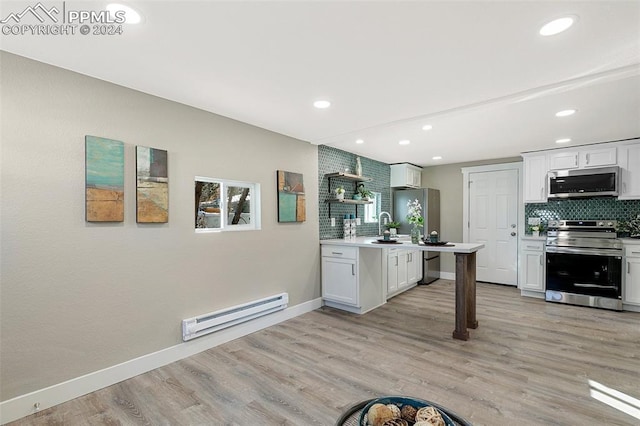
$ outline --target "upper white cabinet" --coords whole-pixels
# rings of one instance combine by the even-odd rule
[[[611,147],[587,148],[578,150],[562,151],[552,151],[548,155],[549,170],[563,170],[581,168],[612,166],[617,164],[617,149],[615,145]]]
[[[547,201],[546,181],[547,179],[547,159],[545,154],[539,155],[528,155],[524,156],[524,203],[543,203]]]
[[[579,166],[578,161],[579,153],[576,151],[562,151],[560,152],[553,152],[548,155],[548,160],[549,170],[562,170],[578,168]]]
[[[621,182],[619,199],[640,199],[640,143],[636,142],[635,144],[619,146],[619,162],[621,169]]]
[[[394,164],[390,166],[390,187],[398,187],[421,188],[421,173],[422,169],[411,164],[405,163],[401,164]]]
[[[615,166],[617,163],[617,148],[615,146],[603,148],[579,150],[579,165],[583,168],[610,166]]]

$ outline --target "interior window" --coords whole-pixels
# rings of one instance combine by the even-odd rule
[[[381,211],[381,192],[373,192],[373,197],[369,198],[371,202],[372,200],[372,204],[366,204],[364,207],[364,223],[377,223],[379,215]]]
[[[195,226],[196,232],[236,230],[251,230],[260,229],[259,212],[259,184],[224,180],[201,177],[195,177]]]

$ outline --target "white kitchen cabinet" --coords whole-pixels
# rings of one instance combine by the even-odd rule
[[[321,247],[321,271],[322,297],[325,305],[354,313],[361,314],[380,306],[386,302],[386,290],[383,286],[382,270],[386,269],[382,267],[383,258],[382,251],[377,248],[362,248],[328,244]]]
[[[531,238],[521,238],[520,271],[520,288],[523,293],[528,292],[539,292],[541,296],[545,290],[545,257],[544,248],[545,244],[544,240],[538,240]]]
[[[637,142],[631,145],[624,145],[619,147],[619,162],[621,174],[621,181],[619,199],[640,199],[640,141],[635,141]]]
[[[420,269],[421,256],[421,252],[418,250],[407,250],[407,286],[417,283],[421,279],[420,275],[421,267]]]
[[[553,152],[548,155],[548,166],[549,170],[560,170],[575,169],[579,167],[579,155],[578,151],[562,151],[558,152]]]
[[[421,173],[422,169],[411,164],[405,163],[401,164],[394,164],[390,166],[390,187],[398,187],[421,188]]]
[[[588,149],[581,149],[579,152],[579,166],[582,168],[613,166],[617,164],[617,148],[613,145],[612,147]]]
[[[630,244],[625,246],[625,278],[623,296],[623,303],[640,306],[640,244]]]
[[[524,203],[543,203],[547,202],[547,193],[546,189],[547,181],[547,157],[545,154],[529,155],[524,156],[524,177],[523,181],[524,187]]]
[[[410,288],[420,280],[420,271],[421,273],[420,263],[421,259],[419,250],[412,250],[392,248],[388,250],[387,259],[387,295],[389,296],[398,294]]]
[[[356,259],[348,259],[329,257],[322,257],[322,292],[324,301],[332,301],[352,306],[359,307],[358,276],[358,267]]]
[[[407,278],[407,250],[397,249],[389,249],[387,257],[387,294],[393,294],[407,287],[408,283]]]

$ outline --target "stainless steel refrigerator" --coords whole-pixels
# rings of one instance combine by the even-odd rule
[[[417,199],[422,207],[422,212],[424,219],[424,226],[421,233],[426,235],[435,230],[440,236],[440,195],[439,190],[428,188],[417,189],[395,190],[393,193],[393,220],[402,223],[397,233],[404,234],[409,234],[412,227],[407,221],[408,203]],[[419,284],[428,284],[440,278],[440,253],[425,251],[423,254],[423,277]]]

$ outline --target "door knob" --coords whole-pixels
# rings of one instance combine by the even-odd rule
[[[516,224],[511,224],[511,228],[516,228]]]
[[[516,232],[511,232],[511,236],[516,236]]]

